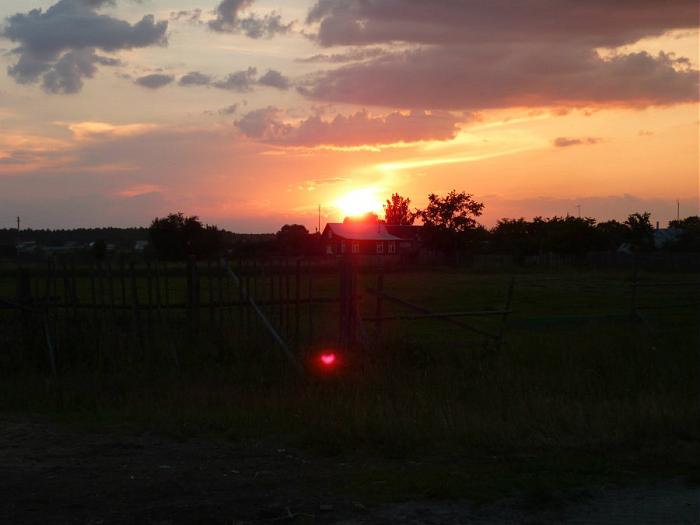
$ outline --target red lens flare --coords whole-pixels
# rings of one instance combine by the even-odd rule
[[[320,356],[320,360],[323,365],[327,367],[331,367],[336,363],[337,359],[337,357],[335,353],[325,353]]]

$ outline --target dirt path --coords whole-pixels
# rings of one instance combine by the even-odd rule
[[[183,442],[150,434],[136,434],[125,429],[111,429],[107,432],[88,432],[38,419],[0,418],[0,524],[151,524],[155,525],[269,523],[413,524],[552,524],[556,523],[638,525],[652,524],[665,525],[700,524],[700,488],[673,481],[620,488],[598,488],[590,490],[587,497],[548,509],[528,509],[522,501],[510,500],[478,508],[466,502],[414,502],[370,508],[337,490],[347,464],[338,459],[318,458],[261,443],[231,443],[192,439]]]

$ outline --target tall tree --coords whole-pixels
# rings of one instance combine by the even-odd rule
[[[290,255],[300,255],[306,252],[310,244],[310,237],[309,232],[305,226],[297,224],[285,224],[276,234],[276,242],[278,250],[283,253]]]
[[[643,213],[634,213],[629,216],[625,223],[629,229],[628,238],[629,242],[638,250],[644,251],[653,249],[654,245],[654,238],[653,227],[650,219],[651,215],[648,211]]]
[[[384,207],[385,211],[385,223],[392,225],[409,225],[413,224],[415,217],[409,208],[411,202],[409,198],[404,198],[397,193],[393,193],[390,200],[387,200]]]
[[[417,209],[415,215],[422,220],[429,244],[438,249],[449,252],[453,252],[465,247],[479,227],[476,220],[482,213],[484,204],[473,199],[473,195],[463,192],[458,193],[453,190],[444,197],[440,197],[435,194],[430,194],[428,198],[428,206],[424,209]]]
[[[214,226],[204,226],[197,216],[186,216],[182,213],[171,213],[167,217],[154,219],[149,229],[149,236],[152,244],[159,258],[174,260],[182,259],[188,256],[209,257],[216,255],[222,250],[223,242],[222,231]]]

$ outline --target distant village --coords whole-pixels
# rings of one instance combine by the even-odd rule
[[[303,225],[287,224],[274,234],[247,234],[235,233],[202,223],[198,217],[175,213],[154,220],[148,228],[103,228],[62,230],[0,229],[0,258],[37,258],[66,255],[99,259],[125,255],[173,260],[227,256],[301,255],[334,257],[339,256],[380,256],[397,259],[416,259],[428,255],[456,256],[490,254],[509,257],[513,262],[525,262],[544,255],[582,256],[592,253],[613,253],[627,255],[656,252],[681,253],[700,253],[700,218],[693,216],[672,221],[667,225],[653,224],[649,213],[632,213],[625,222],[612,221],[598,222],[591,218],[570,216],[532,219],[501,219],[493,228],[486,228],[477,222],[484,206],[467,193],[453,191],[445,196],[430,195],[428,207],[410,212],[410,199],[395,194],[386,202],[384,218],[372,213],[326,224],[321,231],[311,232]]]

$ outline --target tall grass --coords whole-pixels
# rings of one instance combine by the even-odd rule
[[[505,343],[497,350],[459,328],[433,320],[385,326],[381,347],[344,354],[341,370],[330,375],[312,373],[303,380],[290,373],[271,341],[263,335],[245,337],[233,321],[223,330],[205,324],[197,338],[189,337],[184,322],[171,324],[182,367],[178,371],[169,360],[170,344],[159,327],[149,337],[145,356],[138,353],[116,327],[94,347],[100,325],[83,324],[78,335],[65,340],[60,349],[76,358],[66,361],[55,379],[42,367],[40,355],[24,367],[11,360],[3,361],[0,410],[60,414],[90,422],[126,422],[177,434],[213,433],[234,439],[273,436],[328,452],[362,449],[389,455],[416,454],[438,449],[524,454],[539,450],[574,450],[637,449],[659,445],[672,449],[678,442],[700,441],[700,344],[696,312],[690,309],[658,314],[653,320],[654,337],[638,322],[622,319],[564,323],[528,323],[527,318],[535,315],[616,311],[630,305],[614,283],[588,290],[587,280],[554,282],[533,279],[517,288],[512,323],[507,329]],[[498,307],[507,275],[438,274],[398,275],[391,280],[395,293],[446,310],[458,305]],[[334,323],[332,314],[319,310],[319,322]]]

